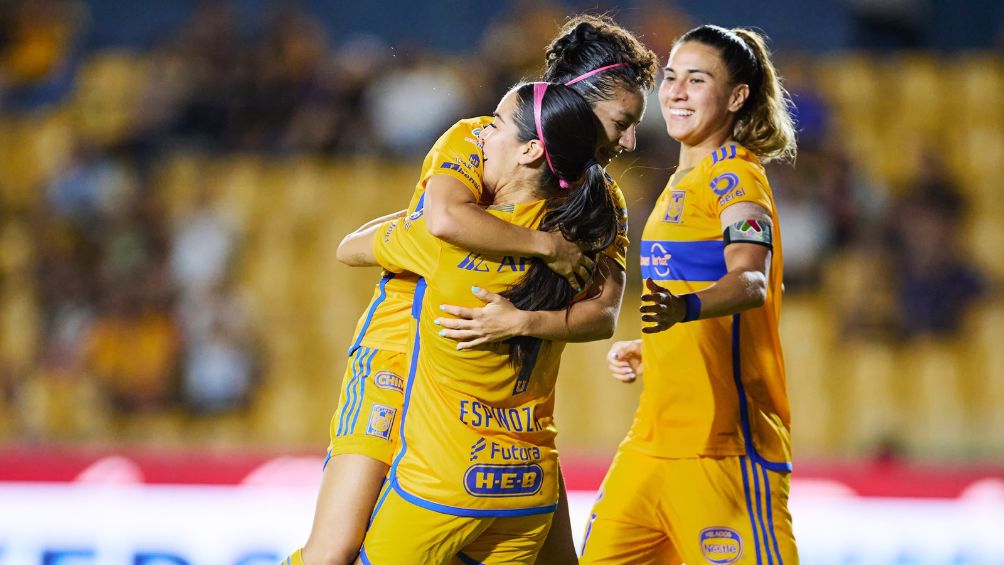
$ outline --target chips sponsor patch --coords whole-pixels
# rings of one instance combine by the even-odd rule
[[[389,438],[396,414],[396,408],[380,404],[374,404],[371,409],[366,431],[367,435],[378,437],[387,440]]]
[[[393,390],[399,392],[403,392],[404,383],[403,382],[403,378],[390,371],[378,371],[373,379],[375,385],[380,388],[387,390]]]
[[[743,549],[742,538],[736,530],[725,527],[712,527],[701,530],[699,539],[702,554],[707,561],[719,565],[725,565],[737,562],[742,555]]]
[[[669,201],[667,205],[667,209],[662,222],[674,223],[678,224],[682,222],[686,192],[683,190],[673,190],[670,195]]]

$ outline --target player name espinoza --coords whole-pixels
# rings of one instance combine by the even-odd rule
[[[539,422],[533,416],[533,409],[529,406],[518,408],[501,408],[489,406],[475,400],[461,400],[459,408],[459,418],[464,424],[478,428],[490,428],[499,429],[511,432],[533,432],[542,430]]]

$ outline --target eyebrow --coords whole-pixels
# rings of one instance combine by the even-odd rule
[[[714,74],[709,71],[703,69],[697,68],[686,69],[686,72],[692,73],[702,73],[714,78]],[[677,71],[668,66],[663,68],[664,72],[671,72],[676,73]]]
[[[500,114],[497,111],[492,113],[492,116],[498,120],[502,122],[504,122],[505,121]]]

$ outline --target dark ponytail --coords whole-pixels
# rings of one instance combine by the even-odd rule
[[[653,87],[658,66],[658,57],[629,31],[615,23],[610,17],[584,14],[568,20],[547,48],[545,53],[546,67],[542,80],[553,83],[564,84],[592,70],[618,63],[623,64],[571,85],[591,106],[616,96],[619,90],[630,90],[647,91]]]
[[[546,231],[560,231],[565,238],[580,245],[591,258],[614,242],[618,228],[614,204],[605,172],[593,158],[600,130],[600,124],[586,101],[569,87],[553,84],[548,86],[541,102],[541,117],[542,143],[549,158],[549,164],[543,168],[541,186],[549,207],[538,229]],[[576,294],[564,278],[550,270],[538,259],[533,259],[530,269],[517,283],[502,294],[521,310],[559,310],[567,308]],[[534,116],[533,83],[517,87],[517,107],[513,115],[522,142],[538,138]],[[506,341],[510,348],[510,361],[518,371],[532,370],[533,360],[541,346],[541,339],[521,336]],[[561,188],[559,183],[563,180],[570,185],[568,189]]]

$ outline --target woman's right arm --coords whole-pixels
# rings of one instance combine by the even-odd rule
[[[445,242],[476,253],[538,257],[552,270],[566,279],[575,288],[581,288],[582,283],[586,282],[593,267],[593,261],[585,256],[577,245],[565,239],[560,233],[543,231],[516,226],[485,211],[476,201],[472,192],[456,178],[446,175],[438,174],[432,176],[427,183],[425,197],[425,216],[430,233]]]
[[[374,236],[379,226],[388,221],[404,217],[408,210],[402,210],[370,221],[346,236],[339,245],[336,254],[337,260],[349,266],[378,266],[379,264],[376,259],[373,248],[373,242]]]

